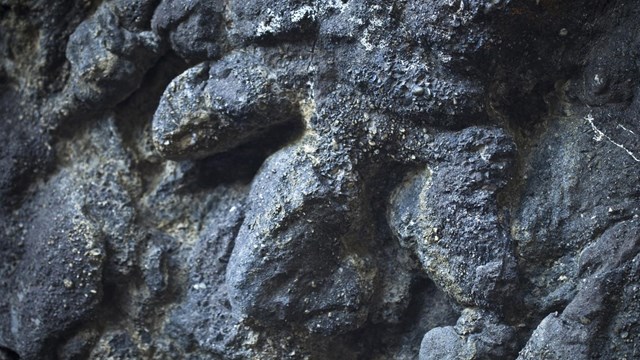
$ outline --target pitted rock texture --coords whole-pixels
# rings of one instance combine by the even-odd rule
[[[415,0],[245,1],[163,0],[22,1],[0,0],[0,243],[0,359],[633,359],[640,356],[640,37],[640,3],[620,0]]]

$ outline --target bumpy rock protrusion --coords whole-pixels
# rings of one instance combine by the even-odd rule
[[[18,225],[15,233],[10,233],[7,228],[5,234],[16,240],[15,250],[18,258],[9,283],[0,283],[0,346],[15,350],[23,359],[48,359],[50,355],[45,353],[46,344],[56,339],[80,321],[86,320],[88,315],[97,307],[102,298],[102,270],[106,255],[101,231],[81,210],[82,196],[78,191],[78,184],[71,173],[65,171],[50,180],[56,185],[45,192],[39,192],[33,203],[38,212],[28,214],[30,222]],[[12,256],[7,260],[6,266],[10,266]]]
[[[622,293],[621,289],[625,278],[637,280],[638,274],[636,261],[640,261],[640,222],[637,218],[613,226],[605,232],[599,240],[581,252],[580,259],[580,272],[584,277],[579,283],[579,290],[577,294],[561,314],[556,312],[545,317],[534,332],[518,359],[523,360],[538,359],[542,357],[557,360],[569,358],[583,360],[601,358],[600,350],[597,346],[598,336],[611,320],[610,315],[618,301],[616,294]],[[637,282],[632,285],[637,288]]]
[[[419,355],[419,360],[444,360],[507,359],[515,353],[515,332],[513,328],[503,324],[494,314],[476,309],[465,309],[455,326],[440,327],[429,331],[423,338]]]
[[[465,306],[491,308],[499,306],[512,289],[516,278],[515,259],[509,234],[497,202],[498,191],[506,185],[509,169],[515,149],[511,140],[504,131],[494,128],[469,128],[457,133],[444,133],[438,136],[431,146],[433,161],[424,169],[410,175],[392,196],[389,219],[392,228],[404,246],[414,249],[428,276],[459,303]]]
[[[300,120],[301,116],[298,104],[302,95],[299,87],[303,86],[303,80],[299,74],[301,63],[293,62],[286,66],[273,69],[259,51],[235,52],[217,62],[210,64],[204,63],[190,69],[172,81],[165,91],[153,120],[153,140],[156,147],[163,156],[173,159],[202,157],[225,151],[257,137],[267,129],[276,125]]]
[[[112,9],[114,14],[118,17],[120,25],[126,29],[135,32],[149,30],[151,25],[151,20],[158,5],[158,0],[111,0],[108,4]]]
[[[233,248],[236,235],[244,217],[243,204],[245,193],[232,188],[227,188],[223,195],[235,201],[222,202],[208,213],[204,226],[187,261],[190,263],[184,302],[174,309],[167,324],[167,329],[177,337],[186,331],[193,332],[193,336],[188,339],[182,338],[180,342],[184,343],[183,347],[188,348],[190,340],[213,353],[232,358],[236,350],[231,349],[233,341],[241,337],[241,329],[236,319],[232,315],[232,310],[229,304],[227,287],[225,281],[225,274],[230,254]]]
[[[161,54],[161,48],[159,38],[150,31],[133,32],[119,26],[121,21],[113,12],[107,4],[102,4],[93,16],[79,25],[69,39],[66,54],[71,65],[70,92],[81,105],[88,107],[109,108],[128,97],[131,93],[137,89],[148,69],[154,64]]]
[[[633,35],[625,31],[615,33],[600,39],[593,47],[587,58],[587,62],[583,75],[583,81],[584,91],[580,96],[585,103],[592,106],[600,106],[611,103],[629,103],[633,98],[637,82],[640,77],[640,67],[637,61],[638,48],[640,47],[640,41],[633,39]]]
[[[151,26],[156,33],[167,38],[172,49],[183,58],[191,62],[207,60],[218,58],[221,54],[224,38],[223,14],[225,6],[224,2],[219,0],[211,1],[190,1],[186,3],[170,0],[164,0],[159,5],[152,20]]]
[[[286,323],[305,326],[311,331],[323,333],[339,333],[358,328],[366,320],[375,269],[361,244],[366,241],[360,218],[358,178],[349,160],[335,157],[331,161],[319,162],[320,154],[315,155],[314,143],[307,139],[303,143],[285,148],[269,158],[254,180],[248,200],[249,208],[244,222],[239,232],[229,264],[227,278],[232,306],[239,315],[265,324]]]

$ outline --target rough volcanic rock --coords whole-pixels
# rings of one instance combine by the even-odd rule
[[[458,134],[444,133],[431,144],[434,162],[406,179],[392,197],[390,207],[389,223],[403,245],[413,249],[429,277],[462,305],[492,308],[500,307],[515,287],[516,265],[512,242],[497,204],[497,194],[505,185],[515,148],[509,138],[500,130],[468,128]]]
[[[110,107],[125,99],[138,88],[146,71],[154,64],[160,54],[160,48],[159,39],[150,31],[133,32],[119,26],[119,19],[113,12],[108,5],[104,4],[99,7],[92,17],[80,24],[69,38],[67,45],[67,56],[70,66],[70,78],[69,85],[74,98],[83,105],[93,108]]]
[[[304,85],[305,78],[301,75],[307,65],[300,60],[279,68],[266,62],[270,60],[276,63],[283,59],[264,59],[265,55],[258,49],[255,53],[250,50],[239,53],[232,53],[220,60],[210,64],[204,63],[191,68],[173,80],[163,95],[155,115],[152,128],[154,145],[163,156],[169,158],[191,158],[204,157],[229,150],[253,139],[263,136],[268,129],[280,124],[301,121],[300,97],[305,94],[298,88]]]
[[[640,338],[640,63],[640,3],[620,0],[400,0],[385,2],[365,0],[296,1],[74,0],[30,1],[0,0],[0,227],[0,359],[628,359],[637,358]]]

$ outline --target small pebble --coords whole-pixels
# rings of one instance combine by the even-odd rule
[[[68,279],[64,279],[63,282],[65,288],[70,289],[73,287],[73,283],[72,281]]]
[[[412,94],[415,96],[419,96],[423,95],[425,91],[423,87],[417,86],[412,89]]]

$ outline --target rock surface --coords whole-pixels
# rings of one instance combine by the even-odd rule
[[[366,0],[294,1],[73,0],[37,1],[0,0],[0,237],[0,359],[632,359],[640,356],[640,33],[640,2],[615,0],[452,0],[379,2]]]

